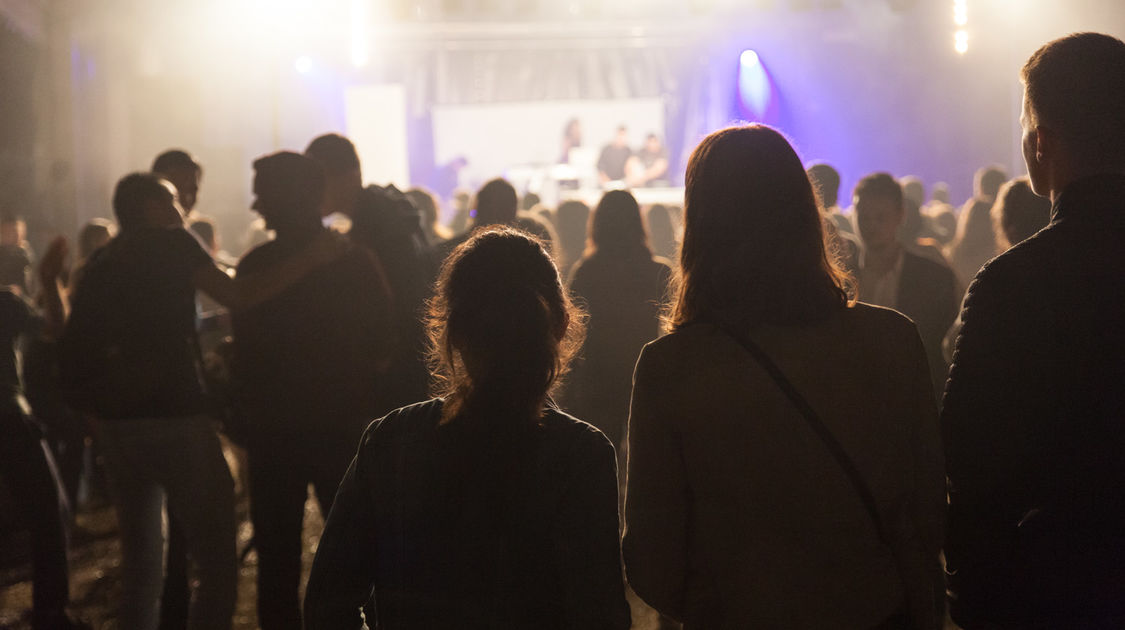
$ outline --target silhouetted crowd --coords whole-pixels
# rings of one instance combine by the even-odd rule
[[[783,133],[758,123],[717,130],[697,145],[687,165],[683,207],[641,206],[628,190],[607,191],[594,208],[574,200],[549,209],[500,178],[454,200],[458,215],[445,226],[442,199],[426,190],[365,185],[354,145],[337,133],[316,137],[302,153],[282,151],[254,160],[253,209],[261,218],[248,253],[236,260],[221,249],[213,222],[194,211],[204,168],[190,153],[173,149],[116,183],[112,221],[95,220],[82,228],[71,266],[67,239],[53,239],[37,264],[18,217],[0,220],[0,373],[8,393],[0,418],[0,471],[31,533],[35,630],[89,627],[68,615],[67,531],[97,454],[117,516],[123,560],[119,625],[124,630],[231,628],[239,567],[236,503],[247,496],[258,562],[256,604],[262,630],[349,628],[630,628],[631,605],[655,608],[663,628],[941,628],[949,615],[961,628],[1125,628],[1125,48],[1115,37],[1085,32],[1047,43],[1023,66],[1022,145],[1028,175],[1011,179],[1000,166],[978,170],[972,198],[956,209],[945,185],[875,172],[858,181],[847,209],[839,201],[840,174],[826,163],[805,167]],[[301,602],[303,518],[310,485],[326,522]],[[664,177],[663,149],[655,142],[646,182]]]

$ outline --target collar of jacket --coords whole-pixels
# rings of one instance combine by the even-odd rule
[[[1107,225],[1125,225],[1125,174],[1108,173],[1085,177],[1073,182],[1065,188],[1055,201],[1051,211],[1051,224],[1073,219]]]

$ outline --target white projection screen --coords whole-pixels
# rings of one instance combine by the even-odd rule
[[[410,185],[407,134],[405,86],[394,84],[348,87],[345,94],[347,135],[355,144],[362,166],[364,181],[381,184],[392,183],[404,191]]]
[[[506,174],[510,168],[522,166],[548,166],[556,163],[561,155],[564,128],[570,119],[577,118],[581,123],[583,148],[595,153],[611,140],[620,124],[628,128],[630,147],[639,148],[647,134],[654,133],[664,138],[664,102],[659,98],[609,100],[578,100],[444,106],[435,106],[432,110],[435,162],[440,165],[459,155],[467,157],[469,162],[461,181],[476,185],[490,178]]]

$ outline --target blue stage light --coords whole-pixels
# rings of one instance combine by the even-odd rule
[[[772,86],[768,75],[757,52],[748,48],[740,54],[740,68],[738,82],[738,86],[741,103],[748,113],[760,119],[765,116],[769,108],[772,96]]]

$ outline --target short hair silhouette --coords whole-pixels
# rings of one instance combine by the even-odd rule
[[[1007,171],[1001,166],[995,165],[980,168],[974,175],[974,185],[975,193],[987,198],[994,199],[998,193],[1000,188],[1008,179]]]
[[[817,198],[799,157],[782,134],[765,125],[755,124],[718,130],[705,138],[693,152],[687,166],[684,210],[685,230],[680,254],[681,272],[670,324],[676,329],[696,321],[707,321],[741,330],[763,323],[794,324],[818,321],[847,304],[847,275],[826,250],[824,228]]]
[[[1033,118],[1032,123],[1051,128],[1071,145],[1078,158],[1094,163],[1107,163],[1114,166],[1125,165],[1125,79],[1125,42],[1105,34],[1087,32],[1073,34],[1050,42],[1039,48],[1024,65],[1020,74]]]
[[[444,397],[443,422],[462,418],[477,422],[524,421],[537,422],[547,398],[569,366],[570,360],[580,346],[584,329],[581,314],[572,304],[560,280],[558,271],[543,244],[533,237],[511,227],[497,226],[480,230],[453,251],[443,265],[428,311],[427,325],[430,341],[430,357],[435,376],[435,393]]]
[[[319,216],[319,207],[324,195],[325,181],[324,169],[315,159],[294,152],[282,151],[259,158],[253,164],[259,197],[267,192],[272,212],[284,214],[289,218],[306,219]]]
[[[858,182],[853,193],[853,198],[870,197],[889,199],[905,212],[905,197],[901,186],[890,173],[880,172],[867,175]]]
[[[326,174],[331,177],[360,167],[360,162],[354,144],[347,138],[337,133],[330,133],[319,136],[312,140],[305,150],[305,155],[314,159],[321,164]]]
[[[111,221],[100,218],[95,218],[83,225],[79,232],[77,242],[78,246],[77,259],[84,260],[89,257],[94,251],[113,238],[117,228]]]
[[[919,208],[925,204],[925,189],[923,181],[919,177],[912,175],[901,177],[900,181],[905,199]]]
[[[515,220],[518,210],[518,196],[513,186],[503,178],[495,178],[483,185],[476,195],[476,205],[475,226],[482,226],[498,224],[510,224]]]
[[[826,163],[816,163],[809,167],[807,173],[814,186],[819,198],[826,209],[837,205],[841,179],[837,169]]]
[[[168,174],[175,170],[192,170],[202,173],[202,168],[198,161],[187,151],[180,149],[170,149],[158,155],[155,159],[152,165],[151,170],[156,173],[163,174]]]
[[[1051,203],[1048,199],[1036,195],[1031,188],[1030,179],[1025,176],[1013,179],[1004,185],[997,196],[997,200],[991,211],[992,218],[996,226],[998,244],[1001,249],[1006,249],[1027,239],[1046,226],[1050,222]]]
[[[112,204],[116,220],[122,231],[129,231],[145,225],[146,206],[153,201],[162,201],[168,198],[174,198],[171,188],[172,186],[166,179],[154,173],[137,172],[125,176],[116,183]]]
[[[641,216],[639,205],[632,193],[624,190],[615,190],[605,193],[590,217],[588,254],[599,253],[614,255],[623,255],[634,254],[651,257],[646,231]]]

